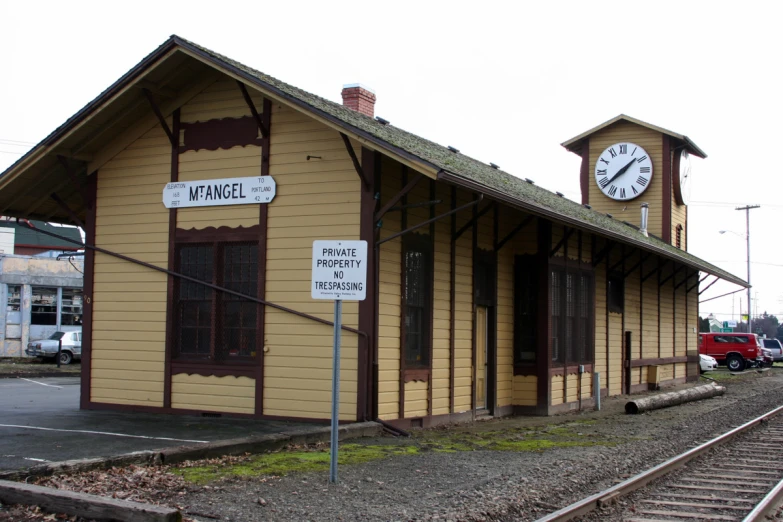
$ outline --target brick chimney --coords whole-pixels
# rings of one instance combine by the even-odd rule
[[[374,92],[364,85],[356,83],[357,84],[348,84],[344,85],[342,91],[343,105],[348,108],[357,111],[370,117],[374,117],[374,107],[376,99]]]

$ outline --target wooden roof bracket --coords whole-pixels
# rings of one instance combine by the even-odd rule
[[[682,269],[687,267],[685,265],[681,265],[680,267],[676,269],[668,276],[664,279],[659,282],[659,286],[662,286],[677,275]]]
[[[626,254],[622,257],[620,261],[619,261],[609,268],[609,272],[614,272],[619,267],[624,266],[625,261],[627,261],[631,256],[635,254],[635,251],[631,250],[628,254]],[[626,276],[624,273],[624,277]]]
[[[79,193],[86,208],[91,208],[87,194],[86,186],[79,181],[71,166],[68,161],[66,157],[62,155],[57,155],[58,161],[62,164],[65,169],[67,174],[73,183],[75,187],[79,190]]]
[[[168,137],[172,147],[177,147],[179,138],[174,136],[159,107],[156,103],[151,93],[148,89],[144,88],[142,90],[161,126]]]
[[[695,275],[697,275],[698,271],[694,272],[689,275],[688,274],[687,267],[686,269],[686,277],[679,283],[675,285],[675,290],[679,289],[682,286]]]
[[[701,278],[698,282],[690,287],[686,290],[686,293],[690,293],[694,288],[696,288],[705,280],[711,275],[709,274],[707,274]]]
[[[375,214],[374,219],[376,223],[380,221],[387,212],[391,210],[401,199],[411,191],[424,176],[420,173],[417,173],[410,181]]]
[[[353,148],[347,135],[341,132],[340,131],[340,135],[345,145],[347,151],[353,163],[354,167],[360,178],[365,188],[370,186],[369,180],[367,178],[364,172]]]
[[[497,252],[510,240],[519,232],[524,228],[532,221],[534,217],[533,215],[529,215],[502,239],[495,245],[494,251]]]
[[[50,198],[56,202],[59,207],[69,215],[74,224],[82,228],[82,229],[86,229],[85,225],[72,209],[68,206],[66,202],[59,197],[56,193],[50,194]],[[85,206],[87,206],[87,202],[85,200]]]
[[[493,201],[485,207],[480,211],[475,214],[471,219],[452,236],[452,241],[456,241],[459,237],[476,223],[479,219],[490,211],[497,203]],[[478,199],[471,203],[476,204],[483,199],[483,194],[480,194]],[[467,208],[467,205],[463,206]]]
[[[258,126],[262,138],[266,138],[269,137],[269,128],[264,123],[254,104],[244,83],[238,80],[237,79],[237,83],[242,93],[243,97],[249,108]]]
[[[643,263],[649,259],[652,255],[651,253],[647,253],[646,255],[640,257],[640,260],[634,265],[624,273],[624,278],[626,278],[635,270],[640,267]]]
[[[665,259],[663,263],[660,263],[660,257],[659,260],[658,266],[646,275],[642,277],[642,283],[646,282],[649,278],[658,273],[672,260],[666,260]]]
[[[598,253],[593,259],[592,264],[593,268],[597,267],[608,255],[617,243],[613,241],[609,241]]]
[[[565,232],[562,238],[550,252],[548,257],[553,257],[565,244],[570,238],[576,230],[574,227],[569,228],[564,226]]]
[[[460,211],[475,206],[483,200],[483,194],[479,194],[478,198],[472,201],[438,216],[430,219],[408,228],[400,232],[398,232],[376,242],[376,246],[408,233],[412,231],[435,222],[445,217],[447,217]]]
[[[718,281],[720,278],[717,276],[715,276],[715,279],[703,289],[699,291],[699,294],[697,295],[701,295],[702,294]]]

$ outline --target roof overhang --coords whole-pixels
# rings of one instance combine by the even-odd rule
[[[662,242],[658,245],[653,242],[641,239],[641,233],[639,239],[620,234],[591,224],[518,199],[493,188],[441,169],[438,175],[438,179],[463,188],[483,194],[488,197],[516,209],[541,217],[593,233],[621,243],[629,244],[647,252],[711,275],[746,288],[750,286],[747,282],[717,267],[690,256],[680,255]]]
[[[568,150],[580,156],[584,141],[591,135],[620,121],[627,121],[669,136],[679,142],[674,146],[680,145],[691,154],[701,158],[707,158],[706,153],[699,148],[691,139],[684,135],[662,128],[623,114],[619,115],[564,142],[561,145]]]

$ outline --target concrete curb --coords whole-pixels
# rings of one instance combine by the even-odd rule
[[[330,426],[318,426],[311,428],[303,428],[272,434],[231,439],[202,444],[186,445],[161,449],[162,450],[133,452],[115,456],[72,460],[48,463],[19,470],[0,472],[0,480],[23,481],[31,477],[40,477],[58,474],[69,474],[98,469],[106,469],[131,465],[150,465],[171,464],[191,460],[249,453],[259,453],[276,450],[290,444],[306,444],[320,442],[328,442],[330,438]],[[338,436],[340,441],[358,438],[378,436],[382,433],[382,426],[374,422],[364,422],[339,426]]]

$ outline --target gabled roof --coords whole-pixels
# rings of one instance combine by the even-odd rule
[[[3,203],[3,192],[8,178],[21,175],[35,161],[34,154],[47,154],[47,148],[53,148],[60,138],[72,134],[81,121],[91,117],[97,111],[109,109],[112,98],[128,91],[128,86],[144,76],[145,71],[158,65],[159,61],[169,59],[178,51],[253,87],[270,97],[298,108],[367,145],[434,177],[487,195],[510,206],[612,239],[626,243],[746,287],[744,280],[653,237],[646,237],[634,228],[491,166],[389,124],[382,124],[374,119],[336,103],[280,81],[270,76],[175,35],[53,133],[0,176],[0,208]]]
[[[561,145],[568,150],[577,154],[581,154],[582,144],[583,140],[600,130],[605,128],[619,121],[624,120],[669,136],[682,142],[689,153],[701,158],[705,158],[708,156],[691,140],[686,136],[623,114],[619,115],[564,142]]]

